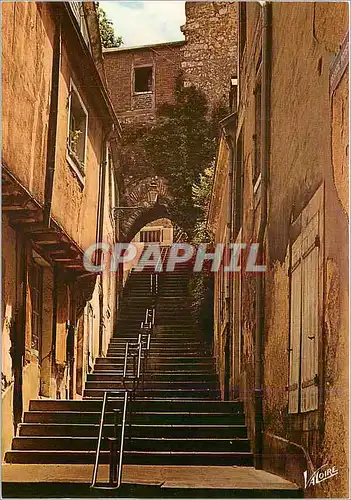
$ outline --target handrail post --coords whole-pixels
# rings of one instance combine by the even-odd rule
[[[128,400],[128,393],[129,392],[125,391],[124,398],[123,413],[122,418],[121,437],[120,446],[119,461],[118,468],[117,487],[119,488],[121,484],[122,477],[123,457],[124,447],[125,427],[127,410]]]
[[[126,342],[125,351],[124,368],[123,375],[123,379],[125,379],[127,375],[127,364],[128,354],[129,342]]]
[[[99,433],[97,446],[95,462],[93,472],[92,482],[91,487],[94,487],[96,483],[97,479],[98,468],[99,462],[99,458],[101,449],[101,445],[103,430],[104,419],[107,403],[108,397],[108,393],[109,392],[105,391],[102,404],[102,408],[99,429]]]

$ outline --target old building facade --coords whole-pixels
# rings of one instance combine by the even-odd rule
[[[109,273],[91,275],[84,269],[83,251],[97,241],[115,242],[118,237],[116,223],[111,217],[111,210],[118,200],[116,152],[120,134],[120,127],[106,91],[96,7],[93,2],[51,3],[15,2],[2,5],[3,33],[3,109],[2,196],[3,207],[2,230],[2,309],[3,313],[2,362],[3,452],[7,449],[31,398],[82,398],[86,374],[91,370],[95,357],[104,353],[113,330],[116,317],[118,277]]]
[[[219,274],[216,278],[215,301],[215,349],[223,394],[233,398],[238,394],[245,400],[246,416],[258,466],[282,475],[304,487],[304,470],[309,475],[321,465],[335,466],[339,472],[336,476],[305,491],[311,497],[343,497],[348,495],[348,356],[348,233],[349,209],[347,200],[348,182],[348,120],[346,110],[348,106],[348,6],[344,3],[268,3],[240,2],[239,23],[238,101],[230,116],[222,122],[223,130],[218,157],[208,224],[217,241],[246,244],[259,243],[266,272],[254,274],[242,270],[229,277]]]

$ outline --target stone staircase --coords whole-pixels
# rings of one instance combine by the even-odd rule
[[[161,277],[157,300],[156,327],[153,336],[144,390],[139,390],[135,401],[131,402],[131,426],[127,425],[122,483],[120,490],[95,490],[90,488],[104,390],[111,391],[121,388],[125,341],[135,341],[147,307],[154,303],[150,291],[150,272],[132,273],[125,288],[117,336],[111,340],[106,357],[98,358],[92,374],[88,376],[83,400],[32,400],[10,450],[6,454],[2,470],[2,492],[4,497],[21,498],[113,497],[132,498],[295,498],[303,496],[303,492],[295,484],[261,470],[255,470],[246,428],[243,407],[241,401],[225,402],[220,400],[211,348],[203,340],[200,332],[195,327],[189,306],[188,293],[189,274],[185,266],[179,266],[174,273]],[[115,409],[121,409],[121,400],[111,395],[107,408],[104,431],[106,437],[113,436]],[[107,447],[108,440],[103,440],[100,461],[101,478],[107,478],[109,454]]]
[[[127,428],[124,463],[130,464],[189,465],[252,465],[253,459],[247,434],[242,402],[220,402],[211,347],[204,343],[194,324],[189,306],[188,291],[189,273],[186,266],[178,266],[174,272],[161,277],[156,312],[156,329],[152,338],[147,372],[145,376],[144,389],[138,391],[136,400],[132,404],[132,425]],[[124,294],[117,337],[111,339],[106,357],[97,358],[93,374],[88,375],[83,400],[31,400],[29,411],[25,413],[18,437],[14,438],[11,451],[7,452],[5,459],[8,463],[65,464],[89,464],[94,462],[102,397],[104,392],[123,388],[122,379],[125,345],[126,341],[136,341],[140,324],[144,317],[146,308],[152,305],[150,290],[150,272],[131,272]],[[116,397],[108,402],[106,436],[113,434],[113,409],[120,408],[121,402]],[[108,444],[104,440],[101,455],[101,463],[108,463]]]

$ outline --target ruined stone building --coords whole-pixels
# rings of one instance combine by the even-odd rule
[[[89,275],[83,266],[83,251],[96,241],[115,242],[118,237],[116,225],[110,214],[118,198],[116,153],[119,141],[120,127],[106,90],[96,9],[93,2],[50,3],[17,2],[2,4],[3,99],[2,174],[2,404],[3,414],[2,439],[3,451],[9,448],[13,432],[32,398],[81,398],[87,373],[91,370],[95,358],[105,352],[116,318],[117,276],[109,273]]]
[[[242,397],[245,403],[247,422],[258,466],[279,474],[304,486],[303,471],[311,472],[324,464],[338,469],[338,475],[306,490],[306,495],[319,497],[348,497],[348,362],[349,358],[348,289],[348,234],[349,210],[347,195],[349,180],[348,159],[348,5],[344,3],[269,3],[263,6],[256,2],[240,3],[238,44],[238,99],[230,114],[223,122],[208,222],[216,241],[243,244],[259,243],[262,262],[268,267],[265,273],[234,272],[230,276],[222,270],[215,278],[215,352],[223,397]],[[248,256],[244,250],[241,262]]]
[[[209,115],[221,107],[229,109],[236,83],[237,53],[237,4],[233,2],[185,2],[186,23],[181,27],[185,40],[144,46],[104,49],[104,60],[107,81],[112,103],[126,134],[137,125],[141,135],[144,127],[155,122],[161,107],[168,104],[174,104],[178,84],[187,87],[193,86],[203,92],[207,102]],[[136,173],[124,178],[124,203],[130,206],[143,206],[133,212],[121,213],[121,222],[126,240],[130,240],[144,225],[156,219],[173,216],[167,210],[167,205],[170,198],[167,179],[159,177],[152,172],[146,159],[145,164],[140,168],[142,152],[128,149],[125,160],[125,168],[131,161],[134,172],[142,170],[141,175]],[[160,203],[155,205],[150,192],[158,196]]]

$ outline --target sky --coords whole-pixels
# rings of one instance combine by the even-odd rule
[[[179,27],[185,23],[185,1],[181,0],[165,0],[137,1],[125,0],[123,1],[100,1],[99,4],[105,11],[108,19],[112,21],[117,36],[122,36],[125,47],[139,45],[145,45],[163,42],[180,40],[185,39]]]

